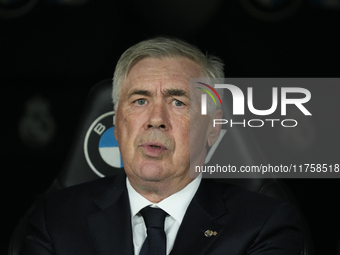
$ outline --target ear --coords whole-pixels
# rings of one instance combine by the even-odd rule
[[[117,128],[117,126],[115,126],[114,129],[114,135],[116,140],[118,141],[117,138],[118,133]],[[115,117],[114,116],[114,118],[115,118]]]
[[[116,125],[116,117],[117,113],[115,107],[116,109],[115,105],[113,108],[114,114],[113,118],[114,132],[115,139],[118,141],[117,138],[118,133],[118,129]]]
[[[214,144],[217,140],[220,134],[221,126],[222,125],[215,125],[215,128],[213,125],[213,119],[222,119],[222,115],[223,113],[222,109],[216,109],[212,117],[208,128],[207,141],[209,147],[213,146]]]

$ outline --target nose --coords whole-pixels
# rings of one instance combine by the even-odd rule
[[[150,109],[148,121],[147,120],[146,127],[147,129],[156,128],[164,130],[168,130],[170,125],[169,122],[169,113],[166,104],[163,102],[157,102],[153,105],[152,105]]]

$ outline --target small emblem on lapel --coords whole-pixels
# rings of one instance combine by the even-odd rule
[[[206,230],[204,233],[206,237],[216,236],[217,234],[217,232],[215,231],[210,230]]]

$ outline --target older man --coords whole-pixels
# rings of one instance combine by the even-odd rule
[[[191,161],[196,165],[203,165],[207,146],[212,146],[218,138],[220,128],[211,126],[211,118],[220,118],[222,113],[220,109],[216,109],[207,117],[197,114],[194,119],[200,128],[190,129],[190,109],[192,115],[199,107],[195,101],[190,99],[190,78],[212,78],[223,77],[223,64],[219,59],[202,54],[196,47],[176,39],[156,38],[139,43],[131,47],[121,57],[115,70],[113,96],[116,111],[115,134],[123,160],[126,175],[119,175],[72,187],[39,199],[36,211],[30,219],[30,229],[21,254],[101,254],[158,254],[225,254],[234,255],[238,254],[291,255],[300,253],[302,240],[297,215],[290,205],[270,198],[229,186],[221,186],[211,181],[190,177],[190,138],[196,142],[191,152]]]

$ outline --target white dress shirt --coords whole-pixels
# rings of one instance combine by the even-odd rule
[[[142,246],[147,235],[146,232],[146,228],[143,217],[138,212],[146,206],[157,207],[162,209],[170,215],[165,218],[164,228],[166,235],[166,254],[170,253],[172,249],[180,226],[187,209],[201,182],[201,176],[199,176],[191,182],[183,189],[161,201],[157,204],[152,203],[137,192],[131,185],[127,177],[126,182],[129,197],[131,212],[131,218],[133,238],[134,250],[135,255],[139,254]]]

